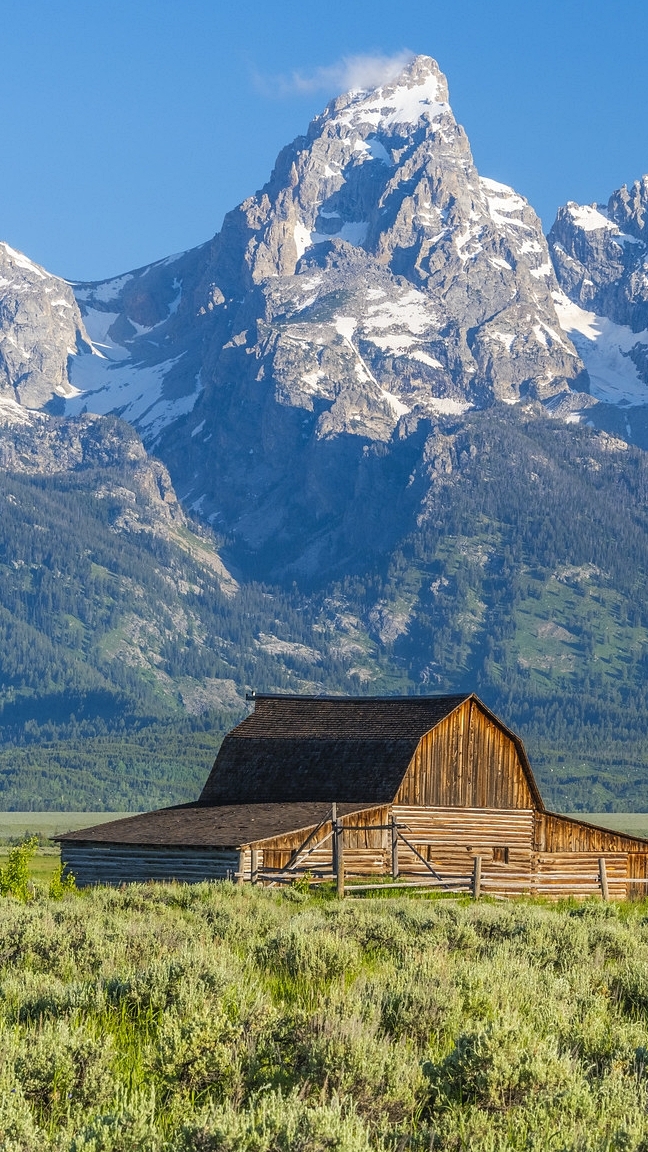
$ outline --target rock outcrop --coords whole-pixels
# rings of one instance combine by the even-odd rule
[[[74,395],[69,373],[69,358],[81,352],[90,352],[90,345],[75,297],[69,285],[37,265],[5,243],[0,243],[0,399],[14,401],[28,408],[40,408],[50,405],[63,412],[64,400]]]
[[[588,370],[592,396],[611,410],[587,413],[597,423],[606,423],[637,443],[646,444],[648,392],[648,236],[645,219],[648,202],[648,176],[644,176],[629,189],[625,186],[613,193],[607,204],[578,205],[572,201],[560,209],[547,239],[560,288],[555,300],[562,327],[578,350]]]

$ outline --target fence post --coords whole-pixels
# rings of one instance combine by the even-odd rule
[[[337,822],[337,807],[336,803],[333,803],[331,809],[331,824],[332,834],[331,839],[332,867],[333,875],[337,876],[338,867],[337,866],[337,838],[336,834]]]
[[[391,847],[392,875],[394,880],[398,879],[399,873],[398,838],[398,834],[396,818],[393,814],[391,820]]]
[[[336,849],[335,853],[336,861],[336,878],[337,894],[338,898],[344,898],[345,892],[344,859],[343,836],[343,825],[342,820],[335,820],[335,827],[334,838]]]
[[[258,884],[258,873],[259,851],[256,849],[251,849],[251,884]]]
[[[604,857],[600,857],[598,862],[599,870],[599,877],[602,895],[602,899],[605,901],[609,901],[609,891],[606,867],[606,862]]]
[[[478,855],[474,857],[472,883],[473,893],[473,897],[476,901],[480,897],[481,883],[482,857]]]
[[[245,851],[244,849],[238,852],[238,865],[236,875],[236,881],[237,885],[242,885],[244,882],[244,871]]]

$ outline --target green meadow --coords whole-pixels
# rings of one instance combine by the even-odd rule
[[[36,836],[43,842],[57,835],[121,818],[133,813],[100,811],[94,812],[71,812],[49,811],[38,812],[24,811],[0,811],[0,845],[17,843],[26,838]]]

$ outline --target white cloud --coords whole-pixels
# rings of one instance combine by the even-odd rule
[[[286,95],[322,92],[334,95],[351,90],[373,89],[393,80],[413,58],[413,53],[404,50],[391,56],[376,54],[346,56],[337,62],[327,66],[322,66],[309,73],[295,71],[289,76],[278,76],[273,78],[255,77],[256,86],[266,95]]]

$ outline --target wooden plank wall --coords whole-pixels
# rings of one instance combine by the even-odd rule
[[[648,885],[628,884],[629,878],[648,879],[648,853],[632,850],[645,847],[642,842],[607,830],[591,829],[572,820],[535,811],[533,807],[488,808],[398,804],[345,817],[344,854],[346,876],[388,875],[391,870],[391,835],[387,826],[393,813],[403,834],[417,852],[399,840],[399,866],[402,878],[422,879],[431,875],[420,856],[448,881],[471,876],[475,856],[482,856],[481,892],[506,895],[534,894],[553,898],[600,895],[599,858],[605,856],[610,896],[614,899],[643,895]],[[307,830],[260,842],[259,864],[271,868],[285,868],[294,850],[304,842]],[[332,872],[331,824],[329,820],[318,833],[316,848],[304,859],[297,871]]]
[[[343,816],[342,820],[345,830],[343,839],[345,872],[349,875],[379,875],[387,873],[391,866],[391,836],[386,827],[391,809],[387,806]],[[285,868],[294,852],[305,840],[309,830],[298,832],[258,842],[258,848],[263,850],[263,867],[270,869]],[[299,871],[332,870],[332,851],[331,822],[327,821],[318,832],[315,841],[307,847],[315,849],[304,856]]]
[[[238,868],[239,856],[236,851],[225,849],[202,849],[100,844],[95,843],[87,845],[63,841],[61,847],[62,863],[74,874],[78,887],[96,884],[114,885],[152,880],[176,880],[193,883],[205,880],[234,879]],[[249,877],[249,852],[247,869]]]
[[[532,869],[534,813],[532,809],[461,809],[450,807],[425,807],[394,805],[393,812],[405,837],[439,873],[448,878],[466,877],[471,874],[475,856],[482,857],[482,887],[484,891],[512,892],[530,890]],[[401,839],[399,843],[399,868],[404,875],[424,876],[427,871],[425,866]],[[495,859],[496,849],[505,850],[507,859]]]
[[[450,806],[465,808],[528,809],[534,807],[534,801],[514,741],[481,710],[475,700],[468,700],[422,739],[394,801],[397,805]]]
[[[648,854],[644,853],[629,852],[628,857],[628,876],[633,879],[648,881]],[[640,898],[648,895],[648,883],[638,883],[636,884],[628,883],[628,897],[632,899]]]
[[[610,852],[628,852],[645,854],[647,850],[646,842],[623,833],[592,827],[573,819],[551,813],[536,812],[534,844],[536,851],[545,853],[558,852],[596,852],[600,854]]]
[[[286,867],[294,852],[302,845],[312,828],[309,828],[262,840],[255,843],[255,848],[263,854],[263,866],[269,869],[280,869]],[[327,821],[320,830],[314,842],[316,844],[322,842],[328,836],[329,867],[330,865],[330,842],[331,822]],[[308,860],[312,860],[309,855]]]
[[[533,894],[556,898],[564,898],[571,895],[580,897],[601,896],[599,872],[600,852],[576,852],[538,853],[534,855],[534,880],[532,888]],[[604,854],[610,899],[625,899],[627,894],[628,853],[606,853]]]
[[[604,830],[584,828],[575,821],[563,821],[570,826],[571,844],[557,839],[549,850],[536,841],[538,813],[532,809],[465,809],[446,807],[394,805],[392,811],[405,837],[439,874],[449,880],[470,876],[475,856],[482,857],[482,892],[510,895],[527,893],[555,898],[601,895],[599,859],[605,857],[610,898],[620,899],[648,894],[648,885],[628,883],[631,878],[648,879],[648,854],[640,841]],[[399,865],[402,875],[420,878],[430,874],[419,857],[401,840],[399,844]],[[642,846],[643,852],[627,850]],[[391,870],[388,858],[384,871]]]

